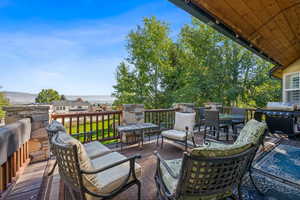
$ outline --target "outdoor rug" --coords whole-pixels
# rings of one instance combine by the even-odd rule
[[[250,200],[254,199],[261,200],[293,200],[300,199],[300,148],[290,145],[284,144],[280,144],[269,152],[265,153],[262,158],[258,159],[254,165],[254,172],[253,174],[254,180],[257,186],[262,192],[264,196],[259,195],[259,194],[254,188],[252,184],[250,183],[249,178],[246,178],[245,184],[243,184],[243,193],[244,199]]]

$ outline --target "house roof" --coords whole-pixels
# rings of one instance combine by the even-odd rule
[[[89,106],[90,104],[89,102],[85,101],[69,100],[59,100],[61,101],[56,101],[52,102],[52,105],[55,106]]]
[[[276,77],[280,77],[281,71],[300,58],[300,0],[168,0],[182,8],[197,18],[207,23],[219,31],[223,33],[263,58],[273,63],[276,66],[269,72]]]

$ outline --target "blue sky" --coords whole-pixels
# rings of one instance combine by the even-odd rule
[[[180,27],[191,21],[190,16],[166,0],[119,0],[115,1],[91,0],[0,0],[0,67],[1,71],[0,82],[3,90],[36,93],[45,88],[54,88],[62,94],[84,95],[95,94],[111,94],[115,80],[116,67],[127,55],[125,47],[127,33],[141,23],[143,17],[153,16],[170,23],[173,37],[179,32]]]

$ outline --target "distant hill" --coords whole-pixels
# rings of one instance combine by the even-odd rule
[[[35,99],[37,96],[37,94],[26,93],[22,92],[18,92],[4,91],[5,96],[8,98],[11,104],[28,104],[35,103]],[[76,100],[77,98],[81,98],[85,101],[88,101],[93,104],[96,103],[102,104],[105,103],[112,104],[115,98],[109,95],[66,95],[66,98],[69,100]]]

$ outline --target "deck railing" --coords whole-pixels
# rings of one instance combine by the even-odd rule
[[[68,114],[52,114],[52,119],[60,121],[66,128],[67,132],[76,138],[83,142],[91,141],[95,140],[103,142],[108,141],[119,139],[119,136],[117,132],[116,127],[121,124],[121,119],[122,111],[104,111],[102,112],[74,113]],[[175,115],[176,109],[149,109],[145,110],[144,121],[148,123],[153,123],[161,126],[161,128],[172,129],[175,123]],[[246,108],[245,118],[247,121],[254,118],[255,109]],[[223,107],[222,112],[225,113],[230,113],[231,107]],[[196,122],[200,119],[198,109],[196,109]]]
[[[116,128],[121,123],[121,119],[122,111],[103,111],[101,112],[75,113],[65,114],[52,114],[52,119],[56,120],[62,123],[65,127],[68,133],[83,142],[91,141],[95,140],[102,141],[106,141],[118,139],[119,137],[117,133]]]
[[[173,128],[175,121],[175,113],[176,109],[148,109],[150,110],[145,110],[145,122],[149,123],[153,123],[159,125],[163,128],[169,129]]]
[[[29,147],[28,142],[29,142],[31,126],[30,119],[23,119],[11,124],[7,125],[0,128],[0,136],[1,134],[0,143],[0,153],[1,157],[0,158],[0,200],[1,198],[1,193],[5,191],[16,179],[18,173],[21,167],[28,163],[29,155]]]

